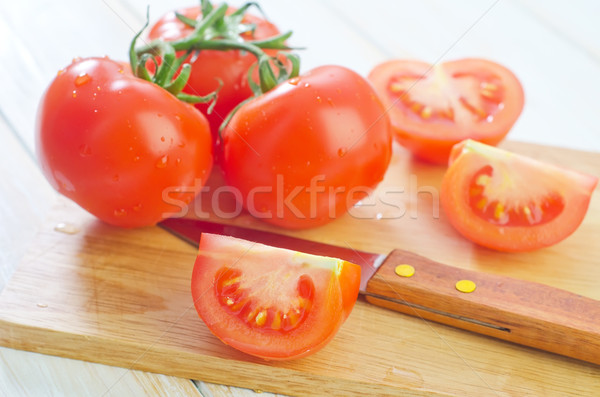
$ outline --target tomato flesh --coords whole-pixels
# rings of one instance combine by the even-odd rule
[[[399,142],[412,151],[416,157],[436,164],[446,164],[452,145],[468,138],[495,145],[506,135],[520,114],[523,106],[523,90],[517,78],[507,69],[493,62],[481,59],[465,59],[433,65],[424,62],[399,60],[391,61],[379,65],[370,72],[369,77],[389,111],[392,124]]]
[[[507,200],[501,196],[502,192],[494,185],[494,168],[488,165],[479,170],[473,177],[469,191],[469,203],[474,213],[488,222],[500,225],[513,226],[532,226],[547,223],[558,217],[565,207],[564,198],[555,191],[549,191],[537,196],[530,197],[531,183],[535,184],[536,180],[527,181],[517,175],[513,178],[520,182],[520,187],[513,180],[516,192],[526,192],[523,196]]]
[[[215,293],[218,297],[221,304],[230,314],[237,316],[249,326],[273,331],[288,332],[298,327],[305,319],[312,305],[315,287],[311,277],[302,274],[298,279],[293,281],[296,285],[286,286],[284,296],[279,294],[280,288],[279,284],[285,277],[284,268],[269,274],[266,280],[262,279],[247,280],[239,269],[234,269],[223,267],[217,273],[215,277]],[[274,301],[278,301],[278,305],[273,305]]]
[[[350,313],[357,298],[360,281],[360,267],[351,263],[332,258],[322,257],[271,247],[234,238],[203,233],[192,277],[192,294],[197,311],[212,333],[227,344],[246,353],[267,359],[280,360],[300,358],[317,351],[329,342]]]
[[[442,182],[441,202],[450,222],[461,234],[478,244],[501,251],[530,251],[558,243],[574,232],[582,222],[590,202],[591,197],[599,178],[564,169],[467,139],[455,146],[450,157],[450,166]]]

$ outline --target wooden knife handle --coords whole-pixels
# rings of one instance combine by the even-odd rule
[[[410,252],[395,250],[385,260],[367,285],[366,298],[370,303],[404,313],[471,331],[600,365],[600,301],[538,283],[448,266]],[[476,289],[469,293],[460,292],[455,286],[458,280],[469,280],[475,283]],[[396,266],[407,263],[415,269],[414,275],[406,278],[395,273]]]

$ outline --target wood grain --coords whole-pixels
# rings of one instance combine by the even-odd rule
[[[194,248],[155,227],[133,230],[124,230],[104,225],[66,200],[61,199],[0,298],[0,344],[11,347],[224,384],[291,395],[583,395],[600,393],[600,367],[593,365],[463,331],[375,307],[360,300],[334,340],[320,352],[301,360],[271,363],[249,357],[224,345],[209,332],[193,310],[189,281],[195,254]],[[372,206],[366,201],[355,212],[321,228],[291,234],[366,250],[385,252],[395,248],[406,248],[463,269],[473,269],[551,284],[597,300],[599,296],[599,253],[592,237],[599,235],[600,197],[594,196],[586,219],[578,231],[562,243],[535,253],[505,255],[480,248],[460,238],[447,223],[442,213],[435,217],[432,194],[419,194],[416,199],[408,194],[396,196],[395,208],[405,207],[404,217],[376,217],[390,208],[377,200]],[[417,187],[438,186],[443,168],[414,163],[397,147],[393,165],[377,193],[382,195],[387,186],[410,186],[411,175],[418,176]],[[536,146],[505,144],[549,161],[576,161],[579,168],[596,167],[597,155]],[[253,227],[272,228],[244,215],[230,221]],[[59,233],[53,228],[60,222],[70,223],[80,230],[74,234]],[[572,265],[564,270],[564,262]]]
[[[393,310],[505,340],[540,349],[600,365],[600,301],[534,282],[453,267],[445,265],[407,251],[393,250],[367,285],[367,301]],[[409,264],[416,270],[412,277],[401,277],[394,273],[397,265]],[[475,282],[476,289],[469,293],[457,291],[456,284],[460,279]]]

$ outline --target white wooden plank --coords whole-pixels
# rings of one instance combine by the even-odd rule
[[[48,212],[56,196],[53,190],[45,180],[31,157],[23,148],[7,125],[0,118],[0,134],[3,138],[0,147],[0,170],[2,177],[0,181],[0,240],[0,292],[13,272],[18,262],[32,242],[39,225]]]
[[[600,23],[583,22],[584,30],[573,30],[590,37],[586,42],[594,48],[589,51],[581,51],[562,33],[567,27],[560,31],[549,26],[511,2],[491,0],[483,2],[430,0],[425,2],[376,0],[369,2],[368,7],[356,1],[327,0],[329,4],[360,30],[369,33],[368,38],[394,58],[419,58],[430,62],[467,57],[488,58],[504,64],[514,71],[521,80],[526,94],[526,105],[522,115],[509,136],[514,139],[594,151],[600,151],[600,124],[597,119],[600,106],[595,94],[600,91],[600,67],[590,53],[596,51],[600,40]],[[582,21],[594,20],[598,3],[577,2],[577,12],[571,11],[571,20],[561,22],[566,26],[576,26]],[[374,59],[369,67],[374,66],[380,60]]]
[[[11,396],[37,396],[41,397],[52,396],[95,397],[146,396],[201,397],[202,395],[191,381],[183,379],[91,363],[4,348],[0,348],[0,395]]]
[[[107,55],[119,59],[127,59],[128,44],[133,35],[133,30],[141,28],[141,19],[137,20],[126,12],[127,8],[117,6],[115,1],[92,1],[62,0],[57,2],[49,0],[26,1],[8,1],[0,2],[0,84],[3,90],[0,100],[0,110],[6,119],[33,151],[33,131],[37,106],[44,90],[59,70],[69,64],[74,57],[99,56]]]
[[[529,11],[533,18],[537,19],[544,24],[550,29],[554,30],[565,39],[570,41],[571,46],[587,53],[591,57],[595,59],[597,63],[600,63],[600,27],[598,23],[598,17],[600,14],[600,2],[593,0],[580,0],[567,3],[561,0],[547,0],[542,2],[534,0],[515,0],[517,4],[521,5],[525,11]]]

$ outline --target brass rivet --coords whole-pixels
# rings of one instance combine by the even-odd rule
[[[414,275],[415,273],[415,268],[410,265],[406,264],[402,264],[395,267],[395,272],[398,276],[405,277],[410,277]]]
[[[469,293],[473,292],[476,288],[476,284],[473,281],[469,280],[461,280],[457,282],[455,286],[458,291],[465,293]]]

